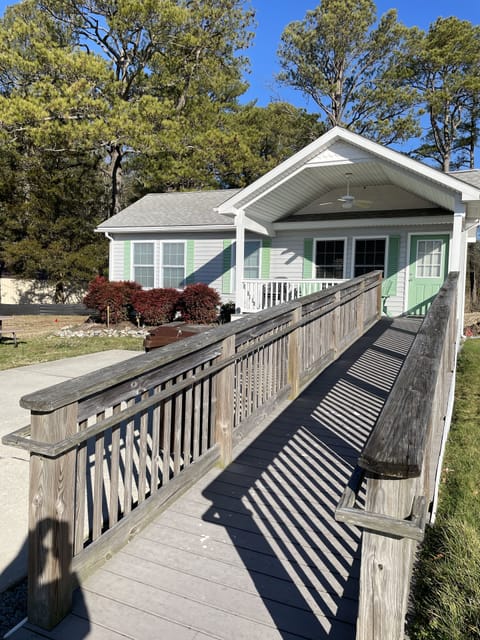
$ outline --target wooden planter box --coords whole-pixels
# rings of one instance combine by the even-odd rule
[[[143,345],[146,352],[172,343],[202,332],[212,328],[208,325],[189,325],[184,322],[175,322],[160,326],[149,331],[148,335],[144,339]]]

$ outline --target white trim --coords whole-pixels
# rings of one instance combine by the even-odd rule
[[[144,226],[126,227],[111,227],[105,228],[97,227],[94,231],[98,233],[104,233],[105,235],[113,233],[119,233],[123,234],[128,233],[150,233],[154,232],[171,233],[198,232],[227,231],[234,232],[234,224],[222,225],[172,226],[156,226],[148,227]]]
[[[242,313],[244,304],[243,295],[243,286],[242,284],[244,276],[244,253],[245,231],[245,215],[243,210],[240,209],[236,211],[235,220],[235,228],[236,232],[235,239],[235,287],[234,291],[235,295],[236,313]]]
[[[347,262],[348,240],[348,236],[337,236],[333,237],[320,236],[312,239],[314,243],[313,248],[312,262],[315,273],[312,279],[317,280],[328,280],[332,278],[316,278],[316,269],[317,265],[316,260],[316,243],[320,241],[338,241],[340,240],[344,242],[343,263],[342,278],[343,280],[347,279],[346,272]]]
[[[273,222],[274,230],[289,230],[320,229],[352,229],[356,228],[361,229],[366,228],[406,226],[410,227],[421,226],[444,225],[448,224],[451,228],[453,215],[449,214],[440,216],[430,217],[426,216],[417,218],[415,217],[384,218],[358,219],[358,221],[350,219],[346,220],[330,221],[317,221],[283,222]]]
[[[385,243],[384,260],[383,273],[385,279],[387,270],[388,260],[389,243],[388,240],[389,236],[387,235],[377,234],[379,235],[352,236],[351,266],[351,278],[355,278],[355,256],[356,244],[357,240],[371,240],[382,239]]]

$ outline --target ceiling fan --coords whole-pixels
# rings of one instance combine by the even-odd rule
[[[352,172],[348,172],[345,174],[346,180],[346,193],[342,196],[337,199],[337,201],[342,203],[342,208],[347,210],[353,208],[354,206],[360,208],[368,208],[371,206],[372,202],[368,200],[362,200],[358,199],[350,193],[350,180],[352,176]],[[322,202],[317,204],[320,206],[331,205],[335,202]]]

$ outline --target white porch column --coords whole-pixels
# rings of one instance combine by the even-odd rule
[[[467,256],[467,233],[465,229],[465,205],[458,201],[455,206],[453,225],[453,229],[452,240],[449,259],[449,271],[459,271],[457,306],[457,320],[458,336],[462,335],[463,331],[464,317],[465,295],[466,260]]]
[[[245,214],[243,210],[237,209],[235,216],[236,240],[235,263],[235,297],[236,313],[242,313],[244,305],[243,293],[244,267],[245,222]]]

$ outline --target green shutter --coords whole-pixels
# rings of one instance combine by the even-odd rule
[[[223,261],[222,284],[222,293],[227,294],[232,292],[231,286],[232,266],[232,246],[233,240],[229,239],[224,239],[223,244]]]
[[[193,284],[195,280],[195,276],[194,271],[195,271],[194,262],[194,240],[187,240],[186,245],[186,276],[185,280],[187,285]]]
[[[303,270],[303,279],[311,279],[313,272],[313,238],[304,238],[304,247]]]
[[[266,238],[262,240],[261,270],[261,279],[270,279],[270,268],[271,250],[272,242],[271,238]]]
[[[124,241],[124,257],[123,274],[124,280],[129,280],[132,278],[131,271],[131,241]]]
[[[382,285],[382,295],[391,297],[397,294],[397,281],[399,264],[400,236],[390,236],[388,242],[388,261],[384,281]]]

